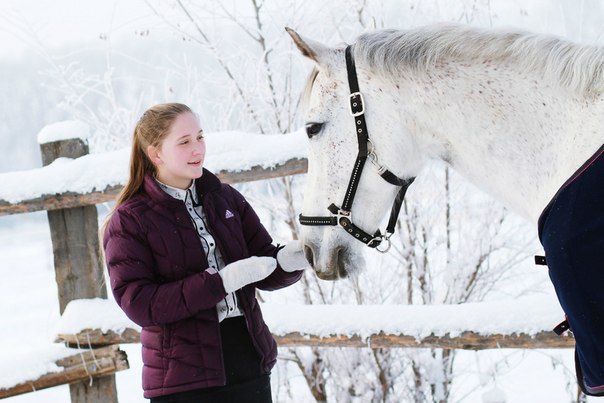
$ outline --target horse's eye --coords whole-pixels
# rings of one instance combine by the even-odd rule
[[[311,138],[316,135],[322,130],[323,124],[324,123],[319,123],[314,122],[310,123],[307,123],[305,127],[306,127],[306,132],[308,137]]]

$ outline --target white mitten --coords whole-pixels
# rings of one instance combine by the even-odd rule
[[[277,253],[277,260],[279,264],[284,271],[291,272],[301,270],[310,269],[311,267],[307,259],[306,258],[302,248],[302,243],[298,240],[289,243]]]
[[[226,265],[223,269],[218,272],[222,279],[225,290],[229,293],[233,292],[247,285],[261,280],[267,277],[275,270],[277,262],[273,257],[259,257],[253,256]]]

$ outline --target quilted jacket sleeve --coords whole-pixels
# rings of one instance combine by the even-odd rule
[[[191,275],[181,280],[165,283],[158,283],[154,275],[154,260],[152,251],[136,216],[126,209],[118,209],[112,215],[105,231],[103,243],[112,292],[118,304],[132,321],[142,326],[163,325],[194,316],[202,310],[214,308],[218,302],[227,295],[218,272],[208,270]]]
[[[273,245],[271,237],[261,222],[255,211],[243,196],[235,188],[230,187],[239,212],[241,216],[244,236],[249,251],[252,256],[270,256],[276,258],[277,253],[279,248]],[[285,272],[278,264],[276,270],[265,279],[254,284],[259,289],[270,291],[286,287],[295,283],[302,277],[304,271]]]

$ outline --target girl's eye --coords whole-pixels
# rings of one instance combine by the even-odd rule
[[[308,137],[311,138],[316,135],[322,130],[323,124],[324,123],[311,122],[306,124],[305,129],[306,127],[306,132]]]
[[[187,140],[183,141],[179,144],[184,145],[188,144],[188,142],[190,141]]]
[[[198,136],[198,140],[204,139],[205,138],[203,134],[199,134]]]

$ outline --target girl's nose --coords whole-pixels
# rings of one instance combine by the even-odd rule
[[[198,144],[195,148],[194,146],[193,153],[195,155],[201,155],[203,154],[205,149],[205,145],[201,144]]]

